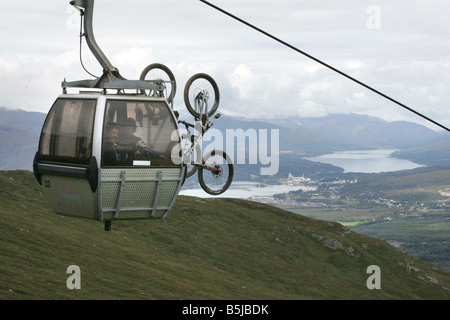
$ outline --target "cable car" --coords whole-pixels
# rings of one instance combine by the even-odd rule
[[[173,205],[185,178],[185,167],[171,161],[171,150],[181,137],[173,135],[177,132],[176,118],[166,99],[154,97],[113,95],[98,93],[63,94],[56,99],[45,121],[40,138],[39,148],[34,163],[34,172],[42,186],[49,202],[56,213],[107,222],[104,227],[109,231],[112,220],[126,219],[163,218],[167,215]]]
[[[185,164],[174,161],[171,157],[171,149],[182,140],[178,132],[177,118],[170,104],[175,90],[175,79],[163,80],[126,80],[109,61],[97,45],[92,30],[93,0],[77,0],[70,3],[80,11],[84,24],[84,36],[92,52],[103,68],[103,75],[95,79],[67,82],[65,79],[62,83],[63,92],[56,100],[51,108],[43,125],[38,148],[33,165],[34,173],[54,211],[59,214],[105,222],[105,230],[110,231],[112,220],[165,218],[175,202],[185,178]],[[76,88],[82,90],[68,93]],[[168,95],[167,88],[172,87]]]

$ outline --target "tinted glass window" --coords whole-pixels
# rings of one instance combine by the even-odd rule
[[[133,101],[135,102],[126,101],[108,100],[107,104],[104,127],[102,165],[105,166],[175,166],[171,159],[171,151],[180,141],[172,141],[172,135],[177,129],[177,125],[173,117],[167,104],[163,102]]]
[[[41,136],[39,150],[41,160],[79,164],[89,164],[92,154],[92,140],[94,119],[96,100],[68,99],[58,99],[51,108],[44,125]]]

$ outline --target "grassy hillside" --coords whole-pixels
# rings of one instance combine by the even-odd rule
[[[179,197],[173,210],[166,220],[115,222],[111,232],[105,232],[101,223],[59,216],[51,212],[32,174],[26,171],[0,171],[0,299],[275,299],[450,299],[450,274],[401,252],[385,242],[355,233],[339,224],[303,217],[268,205],[232,199],[204,199]],[[381,273],[381,290],[369,290],[366,285],[367,268],[372,265],[380,266]],[[72,264],[81,268],[81,290],[69,290],[66,285],[67,269]]]

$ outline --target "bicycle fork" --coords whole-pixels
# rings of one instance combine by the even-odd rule
[[[208,105],[209,93],[205,90],[201,90],[203,91],[199,92],[195,99],[195,106],[196,110],[198,110],[202,118],[202,115],[207,115],[208,113]]]

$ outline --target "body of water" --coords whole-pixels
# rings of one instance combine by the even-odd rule
[[[331,164],[338,167],[342,167],[345,172],[368,173],[374,173],[389,172],[416,168],[424,166],[415,163],[408,160],[395,158],[390,156],[397,150],[359,150],[357,151],[346,151],[323,155],[306,159],[312,161]]]
[[[343,168],[345,172],[374,173],[386,172],[417,168],[423,166],[407,160],[390,157],[397,150],[360,150],[358,151],[347,151],[324,155],[307,159],[313,161],[331,164]],[[315,190],[315,187],[280,185],[262,185],[256,182],[234,181],[225,193],[217,197],[222,197],[243,199],[251,197],[262,196],[271,196],[275,194],[284,193],[300,190],[308,191]],[[200,187],[193,187],[188,189],[181,189],[180,195],[199,197],[205,198],[218,196],[212,196],[203,191]]]
[[[221,197],[242,199],[247,198],[254,196],[271,196],[275,194],[283,193],[287,193],[291,191],[296,191],[301,189],[307,191],[315,190],[316,188],[312,187],[300,186],[278,185],[265,185],[261,186],[259,183],[242,181],[233,181],[229,189],[221,195],[217,196],[213,196],[208,194],[201,189],[201,187],[196,187],[183,190],[180,191],[180,195],[199,197],[205,198],[206,197]]]

